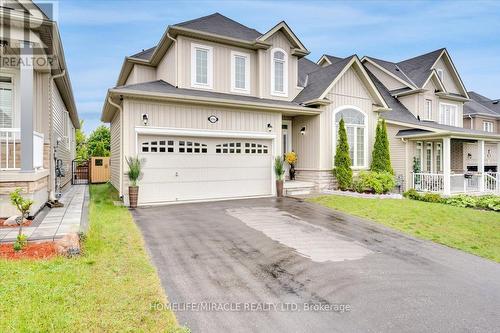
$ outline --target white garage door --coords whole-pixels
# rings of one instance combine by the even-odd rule
[[[173,137],[157,136],[139,136],[139,157],[144,158],[143,176],[140,182],[139,204],[149,204],[167,202],[216,199],[255,196],[272,195],[272,161],[271,140],[239,139]]]

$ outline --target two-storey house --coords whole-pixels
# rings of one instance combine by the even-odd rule
[[[297,179],[310,184],[318,190],[331,188],[334,183],[332,171],[338,124],[342,117],[346,123],[353,170],[369,169],[376,125],[383,116],[389,125],[392,159],[396,173],[407,187],[414,186],[413,158],[436,184],[434,190],[451,193],[452,170],[462,170],[463,166],[451,164],[458,160],[455,142],[472,141],[483,147],[486,140],[498,141],[500,136],[462,128],[463,103],[470,99],[448,54],[444,49],[396,64],[365,57],[361,60],[355,55],[344,58],[325,55],[316,64],[305,57],[310,53],[285,22],[281,22],[263,34],[217,13],[205,17],[169,26],[156,46],[125,58],[116,86],[108,91],[101,119],[111,124],[112,139],[111,182],[127,200],[126,157],[137,155],[144,160],[143,175],[140,184],[139,205],[185,201],[210,200],[273,195],[275,191],[274,175],[272,171],[273,158],[293,150],[298,154]]]

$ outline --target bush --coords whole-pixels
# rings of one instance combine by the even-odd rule
[[[396,186],[396,181],[393,175],[389,172],[362,171],[359,175],[359,178],[356,180],[354,188],[357,192],[372,191],[378,194],[382,194],[387,193],[391,190]]]
[[[350,188],[352,183],[352,171],[351,166],[352,164],[349,153],[349,148],[344,120],[340,119],[338,134],[337,138],[338,138],[335,157],[333,174],[337,180],[339,188],[342,190],[346,190]]]
[[[421,198],[422,201],[433,203],[443,203],[443,199],[444,200],[441,196],[441,195],[434,193],[425,193]]]
[[[403,194],[403,196],[409,199],[422,201],[426,202],[437,203],[441,203],[464,208],[475,208],[479,209],[490,210],[500,212],[500,196],[491,195],[479,196],[477,197],[465,195],[464,194],[451,197],[447,198],[442,198],[439,194],[431,193],[420,194],[414,189],[410,189]]]
[[[486,209],[495,211],[500,212],[500,196],[488,195],[486,196],[478,197],[477,204],[477,208]]]
[[[388,172],[394,174],[391,164],[389,143],[387,133],[387,129],[386,124],[384,120],[378,122],[376,130],[376,134],[373,151],[372,152],[372,160],[370,170],[377,172]]]
[[[403,196],[406,198],[414,200],[420,200],[421,195],[414,189],[411,189],[403,193]]]
[[[467,207],[471,208],[475,208],[477,205],[476,198],[471,196],[463,195],[458,195],[446,199],[445,203],[453,206],[467,208]]]

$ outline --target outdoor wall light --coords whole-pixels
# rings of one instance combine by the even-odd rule
[[[271,132],[273,127],[272,126],[269,122],[267,125],[267,128],[270,133]]]
[[[148,124],[149,118],[148,120],[148,115],[149,114],[145,113],[142,115],[142,119],[145,126],[149,125]]]
[[[306,127],[302,127],[300,131],[301,136],[302,135],[305,135],[306,129]]]
[[[470,153],[469,152],[467,156],[469,160],[470,159],[472,158],[472,154]]]

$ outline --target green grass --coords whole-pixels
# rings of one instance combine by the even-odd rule
[[[8,261],[0,258],[0,332],[82,332],[86,331],[135,332],[182,332],[188,329],[179,328],[173,313],[167,310],[153,310],[150,305],[156,302],[164,304],[167,300],[160,286],[159,279],[146,254],[143,241],[139,231],[126,208],[113,206],[112,200],[117,200],[116,192],[108,185],[91,186],[91,201],[89,214],[90,226],[84,245],[84,255],[73,259],[61,258],[38,261]]]
[[[366,199],[332,195],[313,198],[308,200],[332,209],[369,219],[419,238],[425,239],[474,254],[500,263],[500,213],[455,207],[436,203],[429,203],[405,199],[401,200],[391,199]]]

